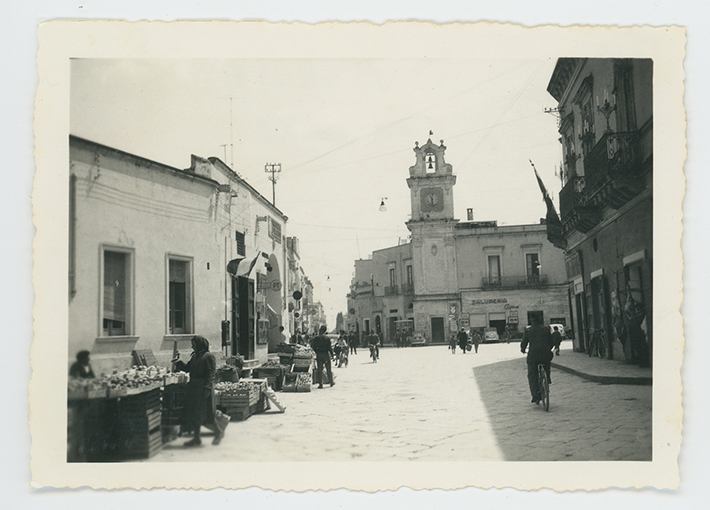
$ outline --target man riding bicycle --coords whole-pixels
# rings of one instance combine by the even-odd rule
[[[548,380],[551,384],[550,371],[550,363],[553,357],[552,349],[554,344],[549,328],[542,326],[540,317],[532,317],[532,325],[525,330],[521,344],[521,352],[525,353],[529,344],[527,356],[528,380],[532,398],[531,402],[536,404],[540,402],[541,398],[539,387],[537,365],[543,363]]]
[[[373,358],[373,362],[376,362],[379,357],[379,337],[374,331],[369,335],[368,342],[370,347],[371,357]]]

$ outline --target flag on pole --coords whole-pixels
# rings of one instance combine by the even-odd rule
[[[261,254],[260,250],[256,255],[255,257],[250,264],[248,269],[246,273],[242,276],[247,277],[248,277],[255,265],[258,259]]]
[[[550,242],[556,247],[560,249],[566,249],[567,245],[566,239],[564,238],[562,225],[551,198],[545,187],[543,182],[534,166],[533,162],[529,160],[534,170],[537,181],[547,207],[546,219],[547,237]]]

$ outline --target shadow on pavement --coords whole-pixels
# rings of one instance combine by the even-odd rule
[[[510,461],[525,460],[553,460],[540,455],[539,451],[544,445],[537,445],[544,436],[539,429],[547,427],[551,414],[545,411],[542,406],[530,403],[530,396],[527,379],[527,367],[525,357],[474,367],[474,374],[479,390],[481,399],[484,404],[499,447],[505,459]],[[552,403],[550,412],[554,414],[554,388],[552,393]]]

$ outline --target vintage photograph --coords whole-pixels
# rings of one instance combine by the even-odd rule
[[[66,372],[66,465],[195,463],[392,462],[411,464],[476,462],[585,464],[590,461],[650,467],[655,459],[656,369],[665,362],[654,343],[657,215],[654,123],[659,66],[652,56],[604,56],[557,44],[555,52],[451,55],[332,57],[118,56],[71,55],[68,65],[68,132],[64,138],[66,161],[56,194],[65,195],[55,213],[66,217],[66,295],[67,309]]]

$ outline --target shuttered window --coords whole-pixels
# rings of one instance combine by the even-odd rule
[[[103,255],[103,308],[102,327],[104,336],[117,336],[131,334],[128,327],[129,319],[129,300],[131,296],[132,289],[130,288],[129,269],[130,254],[125,252],[119,252],[104,250]]]

